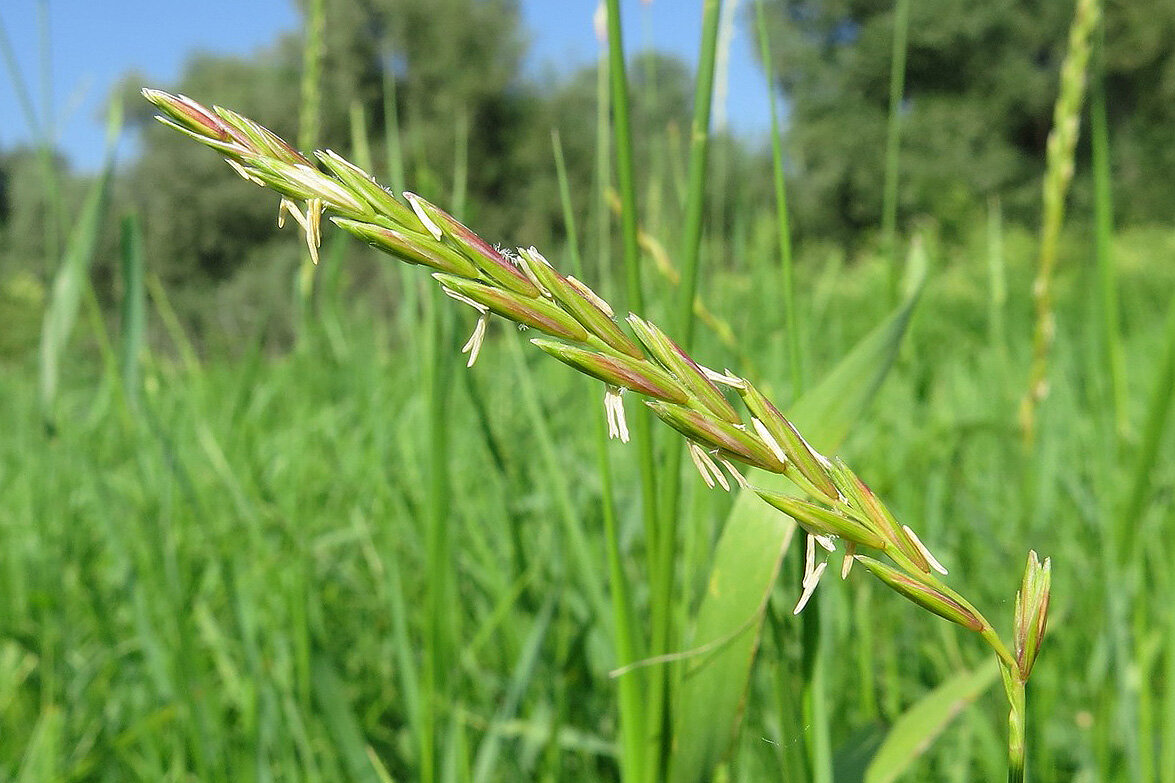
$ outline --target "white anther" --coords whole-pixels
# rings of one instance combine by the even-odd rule
[[[761,420],[755,417],[751,417],[752,425],[759,436],[766,444],[776,458],[785,465],[789,463],[788,458],[779,444],[768,430]]]
[[[442,230],[431,218],[423,208],[419,202],[419,198],[416,194],[409,192],[404,192],[404,196],[422,224],[437,241],[441,240],[443,236]]]
[[[461,349],[461,353],[469,352],[469,358],[466,366],[471,368],[475,364],[485,337],[489,318],[488,312],[480,312],[478,319],[473,332],[469,339]]]
[[[609,437],[618,439],[625,443],[629,442],[629,432],[626,421],[623,403],[621,397],[621,388],[609,385],[606,392],[604,401],[609,433]]]
[[[749,484],[746,479],[738,469],[728,460],[724,458],[720,460],[722,466],[726,468],[726,469],[735,480],[739,486],[745,489],[749,488]]]
[[[901,526],[911,540],[933,569],[943,575],[947,575],[948,571],[931,553],[921,541],[911,528],[906,525]]]

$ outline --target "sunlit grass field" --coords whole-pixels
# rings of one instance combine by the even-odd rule
[[[598,387],[530,348],[514,328],[497,324],[476,367],[467,371],[457,351],[473,318],[449,307],[441,345],[450,482],[444,527],[451,553],[437,569],[428,552],[428,467],[436,434],[426,419],[425,336],[417,312],[389,321],[359,305],[334,307],[329,329],[319,321],[288,354],[264,350],[264,334],[244,335],[239,352],[184,362],[181,347],[162,338],[145,359],[141,400],[134,406],[83,335],[65,363],[55,437],[44,433],[33,357],[5,364],[0,384],[0,778],[15,780],[416,780],[421,649],[434,633],[443,687],[435,696],[439,766],[444,780],[616,780],[617,730],[610,619],[599,615],[580,565],[605,578],[593,420],[603,416]],[[1168,779],[1175,774],[1175,620],[1170,611],[1171,444],[1163,441],[1138,515],[1126,517],[1148,428],[1163,424],[1146,418],[1163,354],[1175,234],[1153,229],[1118,236],[1131,426],[1119,445],[1098,342],[1088,237],[1076,228],[1066,240],[1053,379],[1034,449],[1026,450],[1015,420],[1029,355],[1033,235],[1008,227],[1001,242],[1006,301],[992,296],[989,234],[978,225],[975,236],[945,251],[929,243],[930,279],[890,377],[840,452],[936,552],[985,613],[1006,625],[1028,547],[1054,558],[1050,633],[1030,687],[1030,768],[1033,781]],[[800,558],[791,553],[775,590],[730,772],[736,780],[782,780],[813,735],[827,736],[838,781],[863,779],[853,761],[929,689],[989,657],[970,635],[918,611],[859,572],[824,585],[818,607],[826,701],[819,715],[798,719],[785,703],[799,660],[801,625],[789,612],[798,592]],[[886,265],[866,250],[850,259],[814,250],[803,256],[797,287],[805,372],[816,379],[886,314]],[[704,303],[729,324],[752,373],[783,402],[788,399],[778,276],[752,235],[718,240],[708,252],[743,247],[702,281]],[[998,780],[1004,773],[1005,704],[994,681],[972,708],[963,709],[903,780]],[[729,496],[706,489],[692,471],[685,475],[675,611],[684,623],[700,600]],[[624,559],[637,606],[648,608],[632,448],[610,444]],[[719,368],[740,360],[712,331],[702,329],[696,354]],[[436,617],[425,599],[440,584],[448,600]],[[668,306],[651,294],[651,317]],[[649,291],[673,289],[651,276]],[[589,551],[574,549],[576,526]]]
[[[641,347],[609,320],[608,307],[531,256],[497,256],[534,238],[489,235],[483,248],[434,205],[371,186],[366,170],[435,202],[477,230],[487,193],[476,194],[480,167],[508,164],[483,149],[469,106],[455,105],[445,167],[431,165],[415,105],[396,98],[402,76],[380,66],[382,103],[354,98],[345,123],[356,168],[332,153],[304,159],[246,119],[152,89],[142,95],[178,127],[288,198],[286,243],[253,232],[248,210],[275,194],[224,189],[148,135],[153,164],[66,180],[46,134],[23,166],[33,172],[42,253],[0,273],[0,780],[35,781],[617,781],[621,783],[979,781],[1175,781],[1175,621],[1169,528],[1175,473],[1168,419],[1175,383],[1175,228],[1114,225],[1111,148],[1098,48],[1101,3],[1079,0],[1057,69],[1058,95],[1043,165],[1043,210],[953,191],[943,222],[900,213],[908,0],[894,3],[888,113],[878,205],[848,204],[881,220],[838,236],[789,225],[788,187],[809,172],[785,153],[774,94],[771,153],[711,133],[720,22],[717,3],[704,3],[694,105],[661,127],[636,110],[657,91],[653,59],[640,66],[646,84],[626,78],[618,0],[609,0],[594,86],[594,128],[579,115],[570,178],[559,133],[550,133],[551,165],[520,167],[544,186],[547,230],[557,201],[563,218],[546,258],[611,301]],[[706,454],[756,467],[748,476],[774,492],[788,479],[826,515],[707,487],[685,458],[682,440],[641,405],[642,392],[663,401],[652,409]],[[306,154],[319,143],[329,14],[319,0],[306,4],[297,137]],[[197,213],[232,239],[199,275],[143,250]],[[324,219],[321,249],[312,241],[321,204],[350,232],[405,231],[386,251],[415,263],[432,251],[454,304],[422,270],[374,252]],[[175,185],[173,213],[136,209],[129,184]],[[1051,604],[1024,576],[1029,551],[1051,559]],[[475,314],[496,313],[477,364],[464,367]],[[894,513],[888,522],[842,464],[820,460],[799,434],[844,461]],[[815,594],[814,533],[847,556],[821,554],[829,571]],[[608,382],[609,392],[530,345],[545,332],[543,349]],[[756,18],[761,63],[772,63],[766,17]],[[121,129],[122,103],[110,102],[110,150]],[[754,401],[755,388],[774,400],[796,428]],[[722,375],[726,397],[680,351]],[[707,441],[707,415],[736,435]],[[1042,607],[1048,605],[1047,639],[1034,659]],[[592,372],[619,356],[630,375]],[[617,422],[616,399],[625,400],[633,437]],[[895,564],[849,557],[859,546]],[[938,582],[931,549],[950,573]]]

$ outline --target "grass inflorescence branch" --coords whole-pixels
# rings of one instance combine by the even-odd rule
[[[939,578],[947,572],[913,531],[900,523],[848,465],[818,453],[753,383],[736,375],[704,368],[657,326],[630,313],[626,332],[608,304],[582,281],[558,273],[534,247],[510,252],[492,245],[448,213],[415,194],[404,193],[404,204],[363,170],[331,151],[315,152],[316,164],[264,127],[227,109],[207,108],[183,96],[147,89],[142,92],[163,114],[160,120],[219,152],[242,177],[280,193],[279,215],[290,214],[304,231],[308,248],[316,259],[322,215],[365,242],[407,263],[427,267],[447,295],[475,310],[478,322],[465,348],[473,365],[493,314],[546,335],[531,340],[539,349],[605,384],[605,409],[611,436],[628,441],[622,392],[640,394],[651,411],[688,440],[691,457],[708,486],[749,486],[739,465],[785,475],[806,498],[754,488],[761,498],[795,520],[808,533],[802,593],[794,611],[799,613],[813,593],[828,562],[817,562],[816,551],[834,552],[837,540],[844,543],[843,577],[856,561],[894,591],[931,612],[980,635],[1000,659],[1012,709],[1013,747],[1023,763],[1023,687],[1043,639],[1049,591],[1049,560],[1042,565],[1032,552],[1016,604],[1014,651],[1003,642],[989,621],[969,602]],[[889,563],[857,552],[860,548],[888,558]],[[730,399],[742,400],[742,415]]]

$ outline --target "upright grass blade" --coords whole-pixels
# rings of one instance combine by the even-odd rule
[[[300,149],[311,150],[318,144],[320,125],[320,102],[322,63],[325,47],[325,0],[308,0],[300,91],[298,142]],[[301,265],[297,282],[297,289],[300,312],[300,334],[304,336],[310,323],[315,271],[315,261],[307,252]]]
[[[681,260],[681,284],[678,289],[674,324],[678,333],[678,343],[688,352],[692,347],[694,328],[693,308],[696,295],[705,204],[707,167],[709,158],[711,115],[718,33],[722,4],[721,0],[703,0],[702,40],[700,48],[691,125],[688,184],[684,222],[684,236],[679,252]]]
[[[365,783],[380,783],[378,768],[373,765],[362,729],[347,698],[342,678],[324,658],[316,657],[313,664],[313,681],[315,702],[342,758],[349,780]]]
[[[312,150],[318,142],[320,123],[320,106],[322,63],[325,50],[325,29],[326,25],[325,0],[308,0],[306,14],[305,36],[303,52],[303,67],[300,85],[300,96],[298,140],[299,149]]]
[[[1131,490],[1123,506],[1117,529],[1119,533],[1116,549],[1121,567],[1136,560],[1144,540],[1138,534],[1140,520],[1151,491],[1160,448],[1167,429],[1171,407],[1175,396],[1175,295],[1169,302],[1164,337],[1164,353],[1155,376],[1142,430],[1142,439],[1133,468]]]
[[[885,157],[885,173],[882,212],[882,231],[883,251],[887,257],[890,273],[890,300],[897,302],[899,271],[896,240],[896,225],[902,105],[904,90],[907,50],[907,40],[910,0],[895,0],[892,47],[888,121],[887,127]]]
[[[1105,364],[1105,373],[1109,380],[1114,424],[1120,440],[1128,434],[1127,381],[1120,322],[1117,274],[1111,247],[1114,230],[1113,203],[1111,184],[1111,167],[1106,103],[1104,54],[1105,20],[1099,24],[1094,46],[1094,64],[1091,82],[1090,110],[1091,152],[1094,187],[1095,251],[1100,307],[1102,348]]]
[[[547,635],[556,604],[556,593],[551,593],[543,604],[536,618],[510,678],[505,695],[475,756],[472,775],[473,783],[484,783],[497,779],[493,776],[501,750],[501,727],[515,717],[524,692],[533,678],[538,665],[543,642]]]
[[[107,126],[107,148],[105,162],[100,173],[91,186],[81,209],[53,284],[51,299],[45,314],[40,345],[40,405],[45,426],[52,432],[56,426],[55,406],[63,356],[83,298],[89,285],[88,273],[102,228],[105,209],[113,167],[113,154],[122,119],[122,106],[116,102],[111,105]]]
[[[679,250],[682,259],[681,280],[677,293],[675,321],[681,348],[688,353],[692,348],[695,321],[694,315],[705,208],[707,166],[710,148],[711,112],[722,1],[704,0],[702,32],[691,125],[688,184],[683,242]],[[674,637],[673,620],[673,591],[678,539],[682,446],[676,443],[668,451],[663,469],[664,497],[650,578],[651,586],[651,642],[649,652],[655,656],[670,652]],[[671,686],[672,667],[655,670],[648,703],[650,754],[646,767],[652,780],[662,778],[668,755],[673,693]]]
[[[450,661],[449,610],[454,588],[453,542],[450,533],[450,480],[448,463],[451,442],[449,427],[450,373],[447,348],[451,338],[450,320],[444,307],[444,296],[436,287],[428,291],[423,333],[425,349],[422,353],[422,393],[427,413],[429,447],[425,512],[425,534],[428,572],[426,602],[428,611],[423,656],[420,706],[424,713],[421,722],[420,770],[422,783],[431,783],[438,779],[439,763],[437,733],[442,724],[441,702],[447,689],[447,672]]]
[[[143,268],[142,234],[137,215],[129,214],[123,218],[121,227],[122,253],[123,297],[121,312],[121,356],[123,387],[128,405],[132,410],[137,410],[141,385],[141,354],[144,348],[145,324],[145,296]]]
[[[30,742],[24,751],[19,771],[15,778],[15,783],[38,783],[42,781],[63,779],[65,770],[61,767],[64,753],[63,742],[65,716],[60,707],[48,705],[42,711],[35,725]]]
[[[611,463],[608,450],[608,436],[605,421],[596,416],[594,428],[601,485],[601,499],[606,555],[608,567],[614,652],[618,666],[626,666],[639,658],[634,630],[637,626],[636,612],[630,597],[630,588],[624,566],[616,517],[616,503],[613,490]],[[620,679],[618,683],[620,732],[624,759],[639,759],[643,751],[641,733],[644,726],[644,712],[642,678],[635,676]],[[571,195],[559,133],[554,129],[551,136],[572,272],[582,278],[583,270],[578,247],[578,236],[571,200]],[[598,178],[606,176],[606,169],[597,173]],[[603,212],[606,221],[606,207]]]
[[[644,311],[637,224],[638,220],[627,75],[625,63],[619,0],[606,0],[609,85],[615,144],[616,177],[621,201],[621,233],[626,286],[626,305],[630,311]],[[650,413],[641,407],[632,420],[641,484],[642,513],[651,574],[656,571],[660,549],[660,520],[658,509],[656,458],[650,425]],[[646,750],[638,743],[637,747],[629,749],[623,761],[624,779],[628,783],[647,779],[649,763],[659,765],[659,755]],[[651,723],[659,722],[661,713],[646,712],[646,720]]]
[[[906,711],[894,724],[866,770],[864,783],[893,783],[921,757],[958,713],[988,690],[999,678],[998,662],[992,657],[971,671],[961,672],[938,686]]]
[[[784,310],[784,328],[786,333],[787,357],[793,399],[799,399],[803,390],[800,337],[797,317],[791,240],[782,149],[782,134],[779,121],[775,87],[769,77],[768,96],[771,118],[773,178],[776,202],[776,224],[779,239],[782,306]],[[761,60],[767,73],[771,74],[772,62],[768,32],[762,0],[756,0],[755,8]]]
[[[753,491],[744,491],[737,497],[718,544],[707,592],[698,611],[689,648],[705,652],[687,660],[675,722],[669,778],[676,783],[697,783],[706,779],[728,753],[739,726],[766,603],[777,576],[782,555],[794,531],[794,522],[761,501]],[[819,451],[831,450],[842,442],[888,372],[919,296],[925,276],[925,260],[920,251],[914,251],[908,269],[909,285],[905,299],[894,313],[864,338],[819,384],[808,391],[786,416],[806,434]],[[788,481],[781,476],[754,470],[749,478],[753,486],[786,492]]]
[[[1000,202],[997,196],[988,201],[987,230],[989,298],[988,330],[991,343],[1002,353],[1007,351],[1005,321],[1007,296],[1006,273],[1006,265],[1003,236],[1003,221]]]

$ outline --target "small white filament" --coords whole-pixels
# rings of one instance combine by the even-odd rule
[[[921,541],[911,528],[906,525],[902,525],[903,529],[920,552],[925,558],[933,569],[943,575],[947,575],[948,571],[931,553]]]

